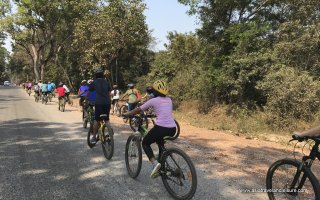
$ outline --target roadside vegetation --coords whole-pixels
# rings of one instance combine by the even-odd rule
[[[14,42],[13,52],[8,58],[7,71],[16,80],[25,81],[27,76],[32,80],[64,81],[75,90],[82,79],[89,79],[95,67],[102,67],[112,84],[118,84],[123,90],[128,82],[135,82],[141,90],[158,78],[166,80],[170,86],[170,93],[175,101],[176,115],[194,125],[217,130],[229,130],[236,134],[245,134],[250,137],[288,134],[294,130],[301,130],[319,124],[320,91],[320,2],[307,0],[214,0],[179,0],[179,2],[189,7],[189,14],[198,16],[200,27],[195,33],[182,33],[172,32],[167,35],[169,41],[164,51],[154,52],[149,47],[153,41],[143,13],[146,7],[143,1],[117,0],[102,1],[102,0],[35,1],[23,0],[16,1],[16,12],[12,12],[12,7],[8,0],[0,2],[1,16],[1,33],[11,36]],[[2,64],[0,64],[1,76],[7,75]],[[0,50],[2,59],[7,55]]]

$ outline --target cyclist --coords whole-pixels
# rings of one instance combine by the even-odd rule
[[[88,85],[87,87],[87,82],[86,80],[82,80],[81,83],[81,85],[78,91],[78,95],[80,96],[79,104],[82,108],[83,106],[83,101],[84,101],[86,96],[89,89]]]
[[[149,100],[139,107],[135,108],[135,109],[124,114],[124,116],[128,116],[136,114],[149,108],[153,108],[156,114],[156,120],[155,125],[148,133],[143,139],[142,146],[146,154],[150,161],[153,165],[153,169],[151,173],[151,177],[154,178],[161,166],[161,165],[157,160],[154,155],[152,150],[151,145],[156,142],[159,148],[159,151],[161,150],[160,146],[164,146],[164,136],[174,136],[176,129],[176,125],[174,121],[173,114],[172,115],[173,106],[171,98],[167,97],[169,89],[167,85],[164,81],[159,80],[154,82],[152,86],[153,92],[152,92],[155,97]],[[159,155],[162,153],[160,151]]]
[[[42,94],[45,96],[47,96],[48,92],[48,85],[44,80],[44,82],[41,87]]]
[[[54,89],[55,89],[50,81],[48,81],[48,87],[47,85],[48,90],[48,94],[50,94],[51,92],[51,95],[54,91]]]
[[[38,84],[39,86],[39,92],[41,98],[42,92],[42,81],[40,79]]]
[[[90,83],[89,93],[88,91],[87,97],[89,97],[92,92],[96,91],[95,110],[95,118],[93,128],[93,136],[91,140],[92,143],[95,143],[97,139],[96,140],[96,135],[98,131],[98,120],[100,120],[100,115],[102,114],[106,114],[107,116],[107,122],[109,122],[109,114],[111,106],[110,98],[110,94],[111,88],[109,82],[105,79],[104,78],[104,74],[102,69],[98,68],[95,71],[95,79],[91,85]]]
[[[294,132],[295,135],[299,137],[303,137],[302,138],[306,136],[315,137],[320,136],[320,126],[318,126],[304,131],[302,132]]]
[[[142,98],[142,99],[144,102],[154,97],[152,86],[147,86],[146,89],[146,93]]]
[[[111,91],[112,105],[112,114],[114,114],[114,113],[117,108],[116,106],[118,105],[116,105],[118,102],[120,97],[120,93],[118,89],[118,86],[117,85],[113,85],[113,90]]]
[[[37,82],[35,82],[34,85],[34,89],[35,95],[39,96],[40,95],[39,92],[40,88],[39,90],[39,86]]]
[[[92,92],[88,92],[86,99],[88,100],[88,102],[87,106],[89,106],[93,107],[95,103],[96,97],[96,91],[90,91]],[[90,87],[93,82],[94,81],[90,79],[89,81],[88,79],[89,89]]]
[[[133,83],[132,83],[128,84],[128,86],[129,88],[124,95],[120,100],[123,100],[124,98],[124,97],[128,96],[128,111],[130,111],[134,109],[137,105],[141,98],[140,95],[139,91],[136,89],[135,88]]]
[[[63,98],[65,98],[66,94],[66,91],[64,87],[63,88],[64,84],[61,82],[60,82],[56,90],[58,94],[58,98],[59,100]]]

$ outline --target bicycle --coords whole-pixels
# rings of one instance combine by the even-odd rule
[[[48,96],[46,94],[42,93],[42,104],[47,104],[48,102]]]
[[[48,99],[51,103],[52,101],[53,96],[52,92],[48,92]]]
[[[110,160],[112,158],[114,150],[114,139],[113,137],[114,133],[112,128],[108,122],[107,121],[107,116],[106,114],[102,114],[101,116],[100,114],[100,120],[98,121],[99,125],[99,127],[97,135],[97,142],[92,144],[91,139],[93,135],[93,123],[94,122],[90,123],[90,126],[87,137],[87,143],[90,148],[92,148],[100,141],[104,155],[106,158],[106,159]]]
[[[158,161],[162,165],[157,176],[161,176],[163,184],[170,195],[176,199],[191,199],[194,195],[196,191],[197,187],[197,177],[195,168],[189,156],[181,150],[177,148],[166,148],[164,144],[159,150]],[[139,114],[135,116],[138,123],[138,131],[128,137],[126,144],[125,151],[125,161],[128,174],[132,178],[136,178],[139,174],[141,170],[142,162],[142,154],[141,143],[144,136],[148,133],[147,129],[143,125],[143,114]],[[169,140],[173,140],[173,137],[164,137],[165,142]],[[187,186],[187,189],[182,187]],[[182,192],[181,194],[178,192]]]
[[[94,105],[93,105],[89,103],[87,104],[85,104],[84,113],[85,111],[84,115],[83,124],[83,128],[87,128],[88,121],[91,125],[93,123],[94,119]]]
[[[58,109],[62,112],[66,111],[65,110],[66,101],[65,97],[59,97],[59,103],[58,101],[59,106]]]
[[[316,177],[311,170],[312,163],[317,157],[320,161],[320,153],[319,151],[320,137],[309,137],[311,136],[300,137],[293,135],[293,139],[290,140],[290,142],[296,140],[299,142],[305,141],[309,141],[314,142],[310,154],[302,157],[302,161],[298,161],[295,159],[291,159],[287,158],[279,160],[273,163],[268,170],[266,178],[266,186],[268,194],[269,199],[273,200],[278,199],[313,199],[320,200],[320,186],[318,181]]]
[[[30,97],[31,94],[31,89],[28,89],[27,92]]]
[[[39,93],[35,92],[34,96],[35,100],[35,102],[38,102],[40,98],[40,97]]]
[[[122,114],[128,112],[128,103],[126,102],[125,104],[120,107],[120,116],[122,116]],[[125,117],[123,117],[124,124],[125,123],[127,123],[129,118]]]

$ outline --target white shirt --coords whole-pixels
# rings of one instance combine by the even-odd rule
[[[111,94],[113,101],[115,99],[119,99],[120,98],[120,94],[119,90],[116,90],[116,95],[114,95],[114,89],[113,91],[112,89]]]
[[[69,93],[70,91],[67,87],[66,85],[63,85],[64,90],[65,88],[66,93]]]

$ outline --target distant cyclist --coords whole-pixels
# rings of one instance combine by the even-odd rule
[[[140,94],[138,90],[136,89],[135,88],[133,83],[132,83],[128,84],[128,86],[129,88],[124,95],[120,100],[123,100],[127,95],[128,97],[128,110],[130,111],[134,109],[137,105],[141,97],[140,98]]]
[[[87,93],[89,89],[89,88],[87,84],[87,81],[86,80],[82,80],[81,83],[81,85],[78,91],[78,95],[80,96],[79,104],[82,108],[83,106],[83,100],[84,102],[86,95],[87,97]]]
[[[100,115],[103,114],[107,115],[107,121],[109,121],[109,114],[111,105],[110,94],[111,89],[110,84],[105,78],[104,80],[104,74],[102,69],[99,68],[95,70],[95,79],[92,84],[90,84],[89,95],[88,93],[87,97],[90,96],[90,92],[91,93],[95,91],[96,92],[95,109],[95,118],[93,128],[93,136],[91,140],[92,143],[95,143],[97,139],[96,140],[96,135],[98,131],[98,122],[100,119]]]
[[[48,81],[48,87],[47,85],[48,90],[48,94],[52,93],[51,94],[53,93],[55,88],[54,87],[50,81]]]
[[[34,84],[34,89],[35,95],[39,96],[40,95],[39,90],[40,90],[39,87],[38,83],[36,81]]]
[[[153,108],[156,114],[156,120],[155,125],[148,133],[143,139],[142,146],[146,154],[150,161],[153,165],[153,169],[151,173],[151,177],[154,178],[161,166],[161,165],[157,160],[154,155],[153,151],[150,144],[157,143],[158,147],[165,145],[164,144],[164,136],[174,136],[176,129],[176,125],[172,114],[173,110],[173,106],[171,98],[167,97],[168,92],[169,90],[167,85],[164,81],[158,80],[152,85],[153,93],[155,97],[149,100],[139,107],[135,108],[135,109],[124,114],[124,116],[128,116],[136,114],[149,108]],[[161,149],[159,147],[159,152]],[[158,154],[161,155],[161,152]]]
[[[96,97],[96,92],[95,90],[93,91],[88,92],[87,101],[88,99],[88,106],[93,106],[95,105]],[[88,80],[88,85],[90,89],[91,84],[93,84],[93,80],[89,79],[91,80]]]
[[[41,88],[42,95],[47,96],[48,92],[48,85],[44,80],[44,84],[43,82]]]
[[[70,91],[68,87],[64,84],[62,82],[63,86],[64,90],[65,88],[65,93],[66,99],[69,105],[70,103],[71,105],[70,96]]]
[[[116,104],[118,103],[120,96],[120,90],[119,92],[118,87],[117,85],[113,85],[113,90],[111,91],[112,105],[112,112],[114,115],[114,111],[116,110]]]
[[[39,80],[38,84],[39,88],[39,93],[41,97],[42,94],[42,80]]]
[[[66,92],[65,88],[62,86],[64,86],[62,82],[60,82],[56,90],[58,94],[58,98],[60,101],[61,98],[65,98]]]

